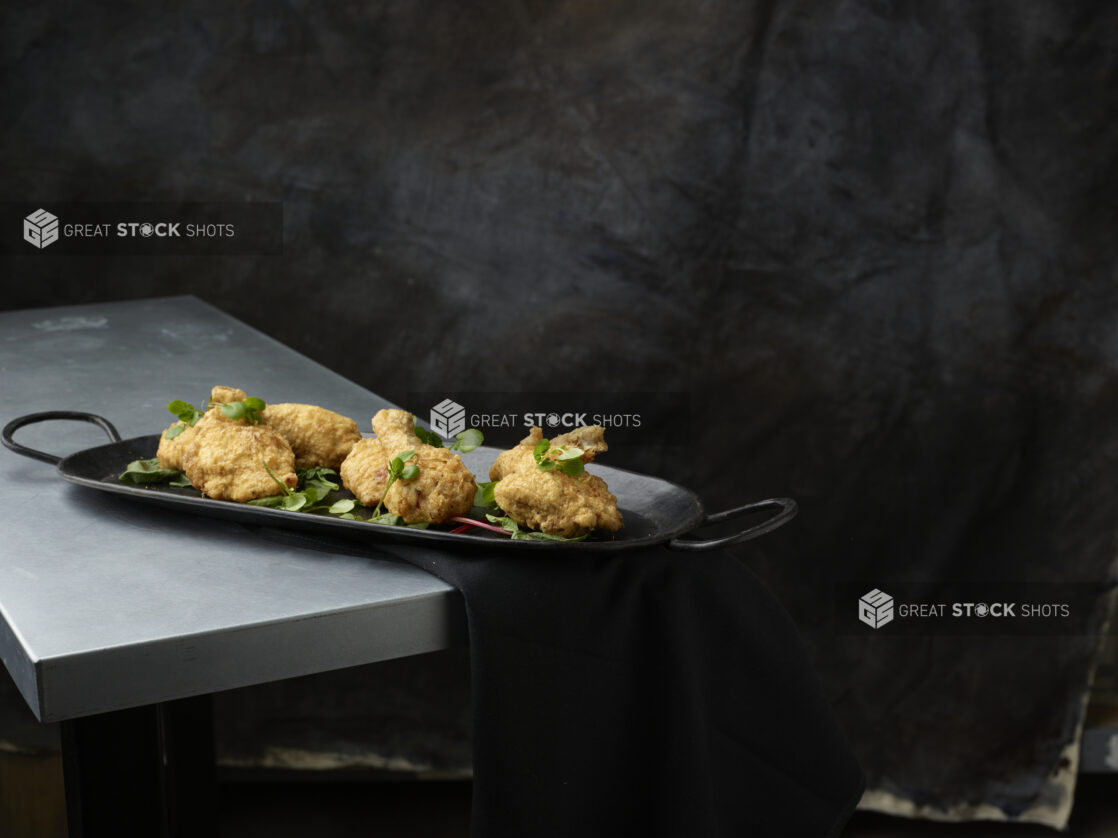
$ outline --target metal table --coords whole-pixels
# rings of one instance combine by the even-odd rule
[[[435,577],[402,563],[306,550],[236,524],[165,511],[70,485],[49,466],[0,450],[0,656],[34,714],[42,722],[61,721],[71,836],[124,833],[147,819],[145,834],[214,834],[216,819],[208,693],[445,648],[465,640],[465,614],[459,593]],[[0,313],[0,426],[22,414],[57,409],[93,412],[111,420],[125,438],[156,432],[171,422],[164,405],[174,397],[200,404],[214,384],[237,386],[268,401],[314,402],[355,418],[362,426],[388,402],[191,296]],[[34,448],[62,455],[107,441],[94,425],[52,422],[22,428],[16,438]]]

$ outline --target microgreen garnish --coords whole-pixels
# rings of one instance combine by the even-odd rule
[[[254,397],[248,397],[243,400],[220,403],[211,402],[210,406],[218,406],[226,417],[230,419],[245,419],[251,424],[258,424],[263,421],[260,414],[266,407],[266,403],[261,399]]]
[[[298,493],[281,479],[263,459],[260,463],[278,487],[283,488],[283,494],[257,498],[247,503],[257,506],[269,506],[290,512],[319,510],[320,506],[314,506],[339,486],[325,478],[322,473],[333,474],[330,468],[313,468],[304,470],[303,475],[313,475],[312,479],[304,477],[303,488]]]
[[[476,484],[473,506],[477,507],[492,508],[497,508],[497,504],[494,494],[494,488],[496,485],[496,481],[491,482],[484,482]]]
[[[259,498],[247,501],[251,505],[285,509],[291,511],[296,511],[308,506],[318,499],[317,490],[297,492],[283,482],[276,473],[265,461],[261,460],[261,463],[271,478],[282,490],[282,494]]]
[[[469,428],[455,435],[455,440],[447,449],[466,453],[474,450],[484,443],[484,435],[477,428]],[[444,447],[442,438],[436,433],[428,430],[416,424],[414,430],[415,435],[425,444],[440,448]]]
[[[574,537],[564,537],[531,530],[525,531],[520,529],[516,521],[509,517],[486,514],[487,520],[502,527],[505,531],[509,532],[513,540],[555,541],[566,542],[581,541],[587,539],[587,534]]]
[[[166,434],[166,439],[173,439],[183,432],[187,426],[194,426],[204,413],[183,400],[174,400],[167,404],[168,411],[175,415],[182,424],[176,424],[169,429]]]
[[[119,480],[123,483],[133,485],[168,481],[170,486],[190,486],[189,481],[185,481],[185,475],[182,471],[175,469],[168,469],[161,467],[158,458],[136,460],[129,463],[124,472],[119,475]]]
[[[456,435],[456,442],[449,446],[451,450],[456,450],[462,453],[467,453],[474,450],[482,445],[484,441],[484,437],[481,431],[475,428],[468,428]]]
[[[335,514],[342,518],[353,520],[365,520],[354,514],[354,510],[363,506],[355,498],[348,498],[339,500],[333,503],[327,510],[330,514]]]
[[[332,469],[318,466],[305,469],[296,469],[296,473],[299,480],[299,485],[303,487],[310,486],[328,491],[336,491],[341,487],[337,481],[337,473]]]
[[[392,485],[399,479],[411,480],[419,475],[419,467],[415,464],[408,464],[408,460],[417,455],[414,450],[409,449],[393,457],[388,466],[388,476],[383,493],[374,510],[371,520],[376,521],[381,514],[381,509],[384,499]]]
[[[401,516],[387,512],[372,516],[366,520],[372,523],[377,523],[389,526],[404,526],[415,529],[427,529],[429,524],[425,522],[406,524],[404,520]]]
[[[443,447],[442,438],[437,434],[418,425],[415,425],[414,430],[415,435],[419,438],[422,443],[440,448]]]
[[[558,470],[572,477],[576,477],[584,473],[583,450],[574,446],[568,446],[552,447],[548,439],[544,438],[533,448],[533,456],[538,468],[545,471]]]

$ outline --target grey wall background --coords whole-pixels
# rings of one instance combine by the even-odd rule
[[[872,786],[936,808],[983,799],[1013,816],[1057,794],[1048,783],[1074,730],[1095,644],[1092,638],[857,637],[840,635],[828,615],[841,584],[966,578],[1101,581],[1113,571],[1118,445],[1118,285],[1115,274],[1118,9],[1090,2],[842,2],[453,3],[430,0],[406,4],[196,3],[8,4],[1,17],[0,199],[11,201],[89,200],[283,201],[286,221],[283,257],[72,256],[30,251],[2,256],[3,308],[192,292],[399,403],[411,389],[688,391],[694,412],[686,446],[625,453],[623,462],[694,486],[715,508],[775,494],[797,497],[804,510],[795,526],[740,550],[801,621],[832,699],[864,762]]]

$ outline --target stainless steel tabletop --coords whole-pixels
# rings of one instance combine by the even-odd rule
[[[305,549],[231,523],[158,509],[69,484],[50,466],[0,448],[0,656],[32,710],[41,721],[55,721],[445,648],[464,639],[464,609],[458,592],[435,577],[399,562]],[[19,415],[48,410],[76,410],[99,414],[114,423],[124,438],[156,433],[171,422],[165,403],[178,397],[199,405],[214,384],[234,385],[266,400],[316,403],[352,417],[367,431],[370,416],[389,403],[194,297],[170,298],[0,313],[0,427]],[[25,427],[15,434],[19,442],[60,456],[109,441],[91,424],[58,421]]]

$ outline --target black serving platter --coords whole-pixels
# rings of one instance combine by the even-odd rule
[[[79,485],[194,514],[237,521],[243,524],[291,529],[331,536],[459,548],[481,548],[485,550],[611,552],[662,544],[679,551],[701,551],[717,549],[760,536],[788,522],[798,511],[794,501],[784,498],[768,499],[708,515],[699,497],[691,490],[666,480],[593,463],[589,470],[603,479],[617,498],[625,525],[618,533],[592,533],[586,540],[566,542],[519,540],[481,530],[464,533],[448,532],[455,525],[418,529],[343,519],[324,514],[295,512],[207,498],[194,489],[170,487],[164,484],[126,485],[118,477],[132,460],[154,458],[160,438],[159,434],[123,439],[109,421],[93,414],[70,411],[53,411],[28,415],[10,421],[0,434],[3,445],[17,453],[56,465],[61,477]],[[103,428],[113,441],[62,458],[15,443],[13,435],[18,428],[37,422],[60,419],[90,422]],[[776,513],[764,521],[727,536],[703,540],[682,537],[701,526],[770,510]],[[462,456],[469,470],[483,479],[500,450],[483,446]]]

